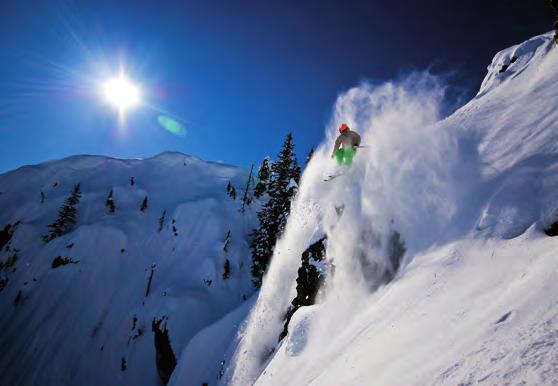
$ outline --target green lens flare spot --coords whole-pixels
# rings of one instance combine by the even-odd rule
[[[167,131],[175,136],[184,137],[186,136],[187,132],[184,126],[179,122],[167,116],[160,115],[158,118],[158,123]]]

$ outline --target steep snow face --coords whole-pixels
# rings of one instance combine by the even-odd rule
[[[548,34],[534,37],[523,43],[511,47],[496,54],[492,62],[487,68],[488,73],[483,81],[477,97],[481,96],[497,88],[500,84],[505,83],[519,75],[528,67],[531,61],[537,53],[538,49],[545,45],[545,50],[549,50],[553,47],[547,45],[548,39]]]
[[[4,385],[158,385],[161,371],[155,363],[168,355],[168,343],[176,359],[196,334],[242,304],[253,294],[247,234],[255,225],[255,217],[251,208],[242,215],[238,211],[240,203],[225,195],[229,179],[238,189],[246,182],[246,172],[239,168],[205,161],[178,153],[164,153],[153,158],[142,160],[123,160],[92,156],[78,156],[33,166],[27,166],[0,176],[0,230],[7,224],[18,225],[3,234],[0,256],[2,288],[0,292],[0,383]],[[58,216],[58,210],[78,182],[83,194],[77,208],[77,223],[71,232],[46,243],[41,238]],[[197,346],[195,354],[196,363],[204,363],[205,350]],[[160,332],[159,353],[155,350],[154,319]],[[110,190],[115,207],[113,214],[106,204]],[[227,259],[231,275],[224,275]],[[140,207],[146,197],[148,206],[142,211]]]
[[[407,79],[378,86],[364,84],[339,96],[325,143],[318,149],[306,170],[284,234],[279,242],[257,301],[232,353],[232,361],[222,380],[222,384],[295,385],[397,385],[506,383],[553,384],[558,378],[558,259],[555,253],[558,241],[540,231],[558,216],[558,139],[556,102],[558,95],[558,51],[548,33],[497,54],[477,97],[446,119],[439,118],[445,89],[429,74],[414,74]],[[286,310],[295,293],[295,281],[302,251],[322,235],[327,235],[326,259],[331,267],[324,295],[314,307],[298,310],[290,321],[288,337],[278,343]],[[363,137],[352,168],[340,171],[329,158],[338,123],[346,122]],[[385,284],[396,268],[389,251],[389,239],[398,230],[407,246],[402,266],[394,280]],[[325,183],[328,175],[341,175]]]

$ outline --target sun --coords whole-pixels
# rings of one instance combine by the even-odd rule
[[[105,98],[108,102],[117,107],[119,111],[123,111],[135,106],[140,103],[140,92],[139,87],[124,74],[122,73],[117,76],[104,82],[102,86],[102,90]]]

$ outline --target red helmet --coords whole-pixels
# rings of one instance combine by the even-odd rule
[[[348,131],[349,129],[348,125],[346,123],[342,123],[340,127],[339,128],[339,132],[343,133],[344,132]]]

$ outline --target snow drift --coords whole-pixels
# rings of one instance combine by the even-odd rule
[[[554,384],[558,379],[558,259],[555,253],[557,242],[541,233],[557,217],[558,165],[557,142],[558,50],[548,33],[497,54],[477,97],[450,116],[441,120],[444,89],[432,75],[415,74],[403,80],[379,85],[363,84],[339,96],[325,143],[318,149],[305,172],[284,236],[279,242],[259,297],[242,332],[222,384],[301,385],[408,385],[524,382],[528,384]],[[285,313],[295,293],[294,284],[301,253],[312,241],[326,234],[327,238],[326,259],[334,268],[327,277],[325,294],[315,306],[298,310],[290,321],[288,338],[278,343]],[[362,135],[364,148],[359,149],[354,166],[327,183],[323,177],[336,172],[329,151],[339,123],[343,121]],[[389,237],[397,230],[407,246],[403,264],[394,281],[384,286],[386,274],[396,270],[387,250]]]

